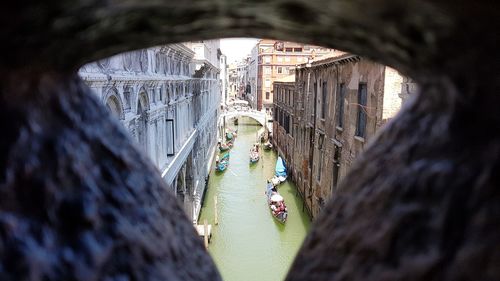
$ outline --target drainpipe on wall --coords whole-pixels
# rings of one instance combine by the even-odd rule
[[[337,87],[340,85],[339,76],[340,78],[339,68],[339,64],[335,62],[336,76],[336,81],[337,85],[336,86],[337,91],[341,90]],[[340,172],[340,165],[337,172],[337,177],[335,180],[336,184],[335,189],[337,189],[339,176]],[[345,113],[341,112],[337,112],[340,106],[336,106],[338,105],[336,104],[335,112],[336,112],[335,116],[342,114],[343,115]],[[337,131],[335,128],[334,132],[335,132],[334,137],[335,141],[337,141]],[[341,101],[340,101],[344,106],[345,104],[345,96],[343,96]],[[336,92],[336,95],[335,100],[337,100],[336,97],[340,96],[338,92]],[[341,150],[339,153],[339,160],[341,157]],[[343,122],[345,125],[345,121],[344,119],[342,115],[342,117]],[[333,190],[331,190],[331,198],[333,194]],[[336,128],[339,124],[335,124]],[[334,147],[334,152],[335,150],[335,145]],[[339,161],[339,166],[340,164],[340,159]],[[338,165],[336,164],[334,163],[334,165]],[[337,120],[334,121],[337,122]]]
[[[309,100],[309,96],[310,92],[309,94],[310,84],[310,75],[311,75],[310,71],[308,71],[307,84],[306,91],[307,89],[307,96]],[[302,194],[303,196],[303,202],[302,211],[304,211],[304,210],[306,199],[305,187],[304,185]],[[312,174],[312,171],[311,172]]]
[[[312,192],[313,188],[313,178],[314,164],[315,145],[316,129],[317,99],[317,94],[318,84],[321,84],[319,83],[318,82],[316,78],[316,83],[316,89],[313,90],[314,96],[314,100],[313,127],[313,137],[311,145],[312,150],[313,149],[311,161],[312,166],[310,176],[310,185],[309,183],[310,192]],[[313,206],[313,196],[310,194],[311,199],[310,200],[311,205],[310,206],[311,217],[314,217]],[[314,77],[317,78],[316,76]]]

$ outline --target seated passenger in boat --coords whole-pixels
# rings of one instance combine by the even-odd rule
[[[275,211],[276,213],[277,208],[274,202],[272,202],[270,207],[274,213]]]

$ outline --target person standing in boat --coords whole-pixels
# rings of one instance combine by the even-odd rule
[[[279,207],[278,210],[281,212],[285,211],[284,201],[280,201],[279,203]]]

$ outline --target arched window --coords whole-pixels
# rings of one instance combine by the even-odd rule
[[[109,97],[106,103],[106,105],[108,109],[116,118],[121,119],[122,119],[122,114],[120,102],[118,101],[117,97],[113,95]]]
[[[108,109],[112,114],[112,115],[121,120],[125,118],[124,117],[123,103],[116,89],[113,88],[108,91],[104,97],[103,101]]]

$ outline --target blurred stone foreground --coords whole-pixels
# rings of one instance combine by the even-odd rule
[[[221,37],[246,36],[298,41],[339,49],[364,56],[395,68],[414,79],[422,87],[417,95],[372,143],[317,220],[289,273],[288,280],[500,280],[500,209],[499,172],[500,138],[498,42],[499,4],[492,1],[340,1],[273,1],[209,0],[191,1],[59,1],[43,2],[26,0],[3,4],[0,10],[2,51],[0,63],[0,130],[0,280],[220,280],[217,271],[185,214],[145,156],[141,155],[123,130],[76,74],[83,64],[126,51],[168,43]]]

